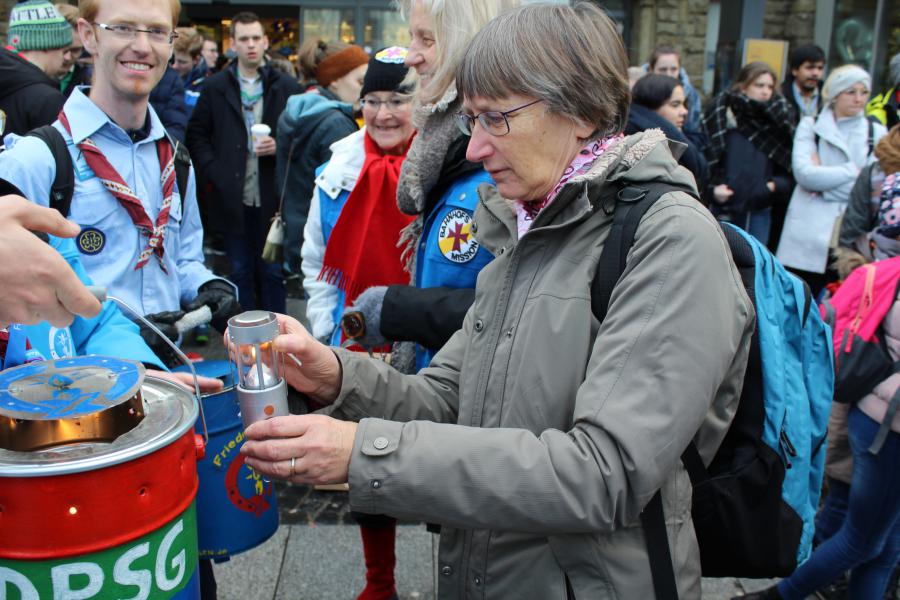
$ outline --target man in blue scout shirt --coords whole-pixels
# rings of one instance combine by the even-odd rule
[[[147,98],[162,76],[172,52],[173,29],[180,10],[179,0],[81,0],[78,30],[85,48],[94,58],[93,87],[76,89],[67,101],[53,126],[65,137],[74,166],[75,182],[69,217],[83,228],[75,240],[82,264],[92,279],[152,320],[167,321],[156,315],[209,305],[213,312],[213,325],[221,329],[230,316],[240,310],[230,283],[213,275],[203,264],[202,231],[196,201],[193,169],[184,190],[178,189],[174,168],[175,149]],[[7,151],[0,155],[0,176],[19,188],[31,201],[47,205],[57,165],[47,145],[40,138],[7,136]],[[151,348],[161,348],[152,335]]]

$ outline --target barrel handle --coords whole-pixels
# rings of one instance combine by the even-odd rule
[[[192,374],[196,399],[203,430],[204,443],[208,444],[209,440],[209,436],[203,407],[197,374],[192,362],[186,356],[176,345],[153,324],[137,311],[124,301],[116,297],[107,294],[105,289],[98,286],[90,286],[90,290],[95,297],[100,301],[109,300],[114,302],[119,306],[123,308],[136,317],[160,337],[176,354],[188,368]]]

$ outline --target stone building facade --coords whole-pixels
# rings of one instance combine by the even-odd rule
[[[631,64],[636,65],[644,64],[655,46],[664,43],[672,44],[682,52],[682,65],[693,80],[699,80],[702,76],[705,58],[704,54],[709,6],[709,0],[637,0],[634,4],[634,17],[629,56]]]
[[[761,38],[788,40],[790,47],[818,40],[824,46],[828,46],[839,21],[860,15],[854,4],[837,2],[837,8],[834,0],[591,0],[607,8],[615,18],[620,19],[632,66],[646,63],[654,45],[669,42],[681,50],[683,66],[698,90],[711,89],[710,69],[715,57],[717,39],[720,43],[726,28],[724,16],[726,12],[735,13],[735,7],[750,3],[763,7]],[[305,14],[322,13],[323,0],[295,0],[299,8],[289,8],[282,2],[270,6],[267,0],[229,0],[210,4],[205,0],[184,0],[188,18],[202,25],[229,18],[237,5],[255,10],[264,18],[277,8],[295,16],[278,17],[283,23],[303,21],[308,29]],[[900,49],[900,0],[873,0],[882,16],[883,31],[877,33],[875,66],[872,70],[878,84],[884,77],[884,65],[889,57]],[[377,3],[378,14],[391,12],[389,0],[358,0],[357,20],[363,22]],[[0,0],[0,41],[5,43],[9,11],[17,0]],[[843,61],[831,56],[832,48],[825,47],[830,63],[839,64]],[[829,24],[823,31],[816,31],[818,17]],[[738,53],[741,40],[732,41]],[[392,23],[401,28],[405,33],[405,24]],[[354,0],[344,0],[341,5],[352,3]],[[827,10],[827,15],[816,14]],[[222,36],[213,36],[222,42]]]
[[[9,12],[12,7],[16,4],[16,0],[0,0],[0,39],[5,45],[8,24]]]

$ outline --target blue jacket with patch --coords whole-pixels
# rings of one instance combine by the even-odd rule
[[[33,348],[46,359],[52,359],[94,354],[133,360],[167,370],[162,362],[145,343],[136,324],[125,317],[113,302],[107,300],[98,316],[90,319],[76,317],[72,325],[66,328],[56,328],[46,322],[25,326],[24,330]],[[67,261],[83,283],[89,286],[92,282],[82,265],[73,240],[51,237],[49,242]]]
[[[482,184],[493,184],[492,179],[484,170],[480,169],[462,176],[450,184],[435,206],[426,215],[423,231],[417,251],[415,282],[416,288],[452,288],[462,290],[474,290],[478,273],[494,256],[479,245],[472,229],[473,219],[478,200],[477,188]],[[442,320],[441,311],[445,312],[455,331],[461,324],[461,320],[474,298],[474,294],[457,294],[449,297],[457,306],[431,301],[431,321]],[[416,370],[426,367],[441,345],[427,347],[418,342],[416,357]],[[406,318],[403,310],[383,311],[382,320],[382,332],[388,335],[391,322]],[[393,312],[396,319],[387,318],[386,312]],[[390,306],[388,297],[384,305]]]

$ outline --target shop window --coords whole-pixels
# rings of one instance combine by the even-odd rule
[[[302,40],[319,39],[327,42],[338,40],[348,43],[356,43],[355,22],[355,9],[351,8],[334,9],[302,8],[301,13],[303,31]]]
[[[875,33],[875,18],[878,4],[877,0],[837,0],[835,7],[834,23],[828,62],[830,68],[846,64],[856,64],[868,70],[872,69],[873,54]]]
[[[409,43],[408,25],[398,11],[385,9],[364,9],[363,39],[362,43],[365,50],[370,53],[384,47],[397,45],[406,47]]]

